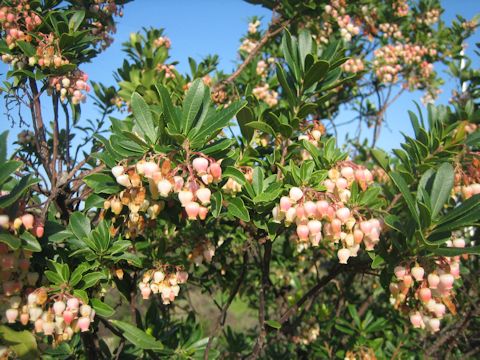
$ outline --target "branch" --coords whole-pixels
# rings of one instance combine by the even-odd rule
[[[281,32],[284,28],[290,24],[293,18],[284,20],[280,17],[273,19],[268,29],[257,45],[255,47],[233,73],[226,79],[220,82],[214,87],[213,92],[223,89],[227,85],[233,82],[252,61],[264,46],[273,38]]]

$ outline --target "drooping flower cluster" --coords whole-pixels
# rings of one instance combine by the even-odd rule
[[[154,220],[165,206],[165,200],[170,199],[175,194],[189,220],[204,220],[208,213],[212,192],[208,185],[221,181],[222,171],[220,163],[202,156],[196,157],[191,163],[179,164],[176,168],[172,168],[172,163],[168,158],[161,156],[156,163],[154,159],[148,161],[142,160],[134,165],[128,166],[119,165],[112,168],[112,173],[116,179],[117,183],[126,188],[120,194],[111,196],[104,204],[104,208],[111,211],[115,216],[123,216],[127,219],[126,224],[127,229],[125,234],[127,238],[134,238],[144,230],[146,220]]]
[[[258,45],[258,42],[254,40],[248,38],[243,40],[239,50],[244,51],[249,54],[250,53],[252,52],[254,48]]]
[[[337,254],[340,263],[346,264],[349,257],[356,257],[360,248],[360,244],[364,244],[366,250],[370,252],[379,241],[382,225],[379,219],[373,218],[367,219],[361,215],[357,209],[348,209],[347,204],[351,195],[349,188],[356,182],[361,189],[366,190],[367,186],[373,182],[373,176],[369,170],[352,163],[345,163],[336,168],[332,168],[328,173],[328,179],[324,180],[325,192],[320,192],[313,189],[292,187],[289,192],[289,196],[284,196],[280,199],[280,203],[273,209],[273,217],[275,221],[282,222],[287,226],[295,223],[296,229],[298,249],[301,250],[310,246],[319,246],[322,240],[330,247],[338,249]]]
[[[342,69],[346,72],[355,73],[363,71],[365,67],[363,60],[360,58],[350,58],[343,64],[342,65]]]
[[[171,266],[165,265],[147,271],[144,274],[142,280],[138,285],[143,299],[148,299],[153,294],[160,294],[162,299],[163,304],[167,305],[174,301],[178,295],[180,290],[180,284],[185,284],[188,278],[188,273],[177,267],[174,271],[170,271]]]
[[[76,105],[80,103],[86,101],[86,96],[85,92],[90,92],[90,87],[87,83],[88,75],[78,69],[73,71],[70,75],[66,76],[52,77],[49,80],[49,86],[60,94],[60,99],[63,103],[67,98],[71,98],[72,104]]]
[[[392,304],[403,312],[409,314],[410,321],[414,328],[419,328],[426,329],[432,333],[439,331],[442,319],[446,313],[447,309],[455,315],[456,310],[452,300],[454,293],[453,289],[455,280],[460,278],[460,256],[451,258],[447,257],[438,257],[432,262],[425,262],[421,264],[417,262],[397,266],[394,270],[395,276],[390,285],[391,299]],[[448,243],[449,246],[460,248],[466,247],[464,238],[456,238]]]
[[[394,45],[389,44],[374,51],[373,67],[376,75],[381,82],[388,83],[396,83],[399,79],[399,75],[405,70],[408,65],[412,70],[406,78],[406,85],[411,88],[417,88],[428,85],[428,81],[433,75],[433,64],[427,59],[430,57],[435,57],[437,52],[434,48],[430,48],[420,45],[406,44],[398,43]]]
[[[6,33],[5,40],[9,48],[13,48],[16,42],[20,40],[30,42],[33,38],[27,33],[32,31],[37,27],[42,24],[42,19],[35,12],[31,10],[28,0],[15,0],[11,2],[11,6],[4,6],[0,8],[0,23],[1,29]]]
[[[303,140],[307,141],[316,147],[319,147],[319,141],[322,135],[324,135],[326,131],[324,125],[317,121],[313,121],[313,125],[303,134],[297,137],[299,142]],[[301,151],[302,159],[305,160],[312,159],[311,154],[307,150],[303,149]]]
[[[421,24],[426,24],[424,25],[430,26],[438,22],[439,20],[440,14],[440,10],[436,8],[433,8],[423,13],[422,16],[417,18],[417,22]]]
[[[154,40],[154,41],[153,45],[158,48],[163,46],[167,49],[169,49],[171,46],[171,41],[168,37],[164,36],[161,36]]]
[[[44,233],[44,225],[39,218],[30,213],[26,213],[15,218],[11,219],[8,214],[2,214],[2,211],[0,209],[0,227],[12,233],[13,234],[17,235],[24,231],[28,231],[32,233],[35,237],[42,237]],[[5,193],[1,194],[5,196]]]
[[[394,10],[395,8],[395,12],[396,16],[400,17],[404,17],[408,15],[409,11],[409,6],[407,2],[407,0],[397,0],[393,5]]]
[[[270,89],[268,84],[266,82],[265,84],[256,86],[252,91],[253,95],[258,99],[264,101],[268,106],[272,107],[277,105],[278,104],[278,100],[279,94],[274,90]]]
[[[168,79],[175,79],[176,76],[175,71],[175,66],[172,64],[158,64],[157,69],[158,72],[160,73],[164,73],[165,78]]]
[[[464,168],[457,168],[455,173],[453,194],[457,194],[465,200],[477,194],[480,194],[480,158],[475,157],[470,160],[472,161],[463,160]]]
[[[30,272],[30,260],[32,253],[26,250],[12,250],[6,245],[0,242],[0,278],[2,282],[1,293],[2,291],[4,297],[8,298],[12,296],[19,296],[24,288],[30,288],[34,287],[39,277],[38,272]]]
[[[260,25],[261,24],[259,20],[255,20],[257,21],[251,22],[248,25],[248,32],[249,34],[253,34],[257,33],[258,29],[258,28]]]
[[[212,259],[215,254],[215,247],[210,241],[206,240],[197,244],[193,250],[187,257],[197,266],[201,265],[204,261],[210,263]]]
[[[379,25],[379,29],[383,32],[383,36],[385,39],[388,38],[401,39],[403,36],[397,24],[391,23],[383,23]]]
[[[5,316],[8,323],[13,324],[19,321],[24,327],[31,323],[36,333],[41,333],[45,336],[53,336],[55,343],[70,340],[76,331],[85,332],[89,330],[90,325],[93,321],[95,316],[95,312],[88,304],[84,304],[79,298],[65,294],[55,294],[49,297],[46,288],[40,288],[29,293],[24,303],[20,296],[11,297],[8,301],[9,308],[5,311]]]

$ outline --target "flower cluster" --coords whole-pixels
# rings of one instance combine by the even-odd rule
[[[215,254],[215,247],[210,241],[206,240],[197,244],[193,251],[189,254],[188,258],[197,266],[201,265],[204,261],[210,263],[212,259]]]
[[[421,24],[426,24],[424,25],[430,26],[438,22],[439,20],[440,14],[440,10],[436,8],[428,10],[424,13],[423,13],[421,17],[417,18],[417,22]]]
[[[136,237],[144,228],[146,220],[154,220],[165,206],[165,202],[159,199],[170,199],[172,195],[176,195],[189,220],[204,220],[208,214],[211,195],[210,184],[220,182],[222,175],[222,170],[219,163],[202,156],[197,157],[190,163],[180,164],[174,169],[170,159],[160,156],[158,163],[153,160],[147,161],[143,160],[129,167],[119,165],[112,168],[112,173],[116,179],[117,183],[127,188],[118,194],[111,197],[104,203],[104,208],[111,211],[116,216],[123,214],[128,219],[126,223],[127,227],[126,238]],[[180,171],[183,176],[177,175]]]
[[[28,0],[15,0],[11,2],[11,6],[4,6],[0,8],[0,28],[6,33],[5,40],[7,44],[10,48],[15,47],[15,43],[20,40],[30,42],[33,38],[27,33],[32,31],[37,27],[42,24],[42,20],[36,13],[31,10]]]
[[[167,37],[161,36],[154,40],[153,45],[157,48],[164,47],[168,50],[171,46],[171,40]]]
[[[22,306],[22,298],[18,296],[9,298],[9,307],[4,314],[8,323],[12,324],[18,321],[25,326],[32,323],[35,333],[42,333],[46,336],[53,336],[56,343],[69,340],[71,339],[74,333],[79,331],[84,332],[89,330],[90,325],[93,321],[95,316],[95,312],[88,304],[84,304],[80,299],[66,294],[56,294],[49,297],[46,288],[40,288],[28,294],[26,301]]]
[[[26,213],[17,217],[12,220],[8,214],[0,214],[0,227],[17,235],[24,230],[31,232],[35,236],[41,238],[44,234],[44,224],[40,220],[30,213]]]
[[[60,94],[60,99],[63,103],[67,98],[71,98],[72,104],[76,105],[80,103],[86,101],[86,95],[84,92],[90,92],[90,87],[87,83],[88,75],[78,69],[73,71],[70,75],[66,76],[52,77],[49,78],[49,82],[50,88],[55,90],[56,92]]]
[[[240,51],[244,51],[249,54],[250,53],[253,51],[258,44],[259,43],[255,40],[249,39],[248,38],[243,40],[241,45],[239,49]]]
[[[360,72],[365,70],[365,66],[363,60],[360,58],[350,58],[343,64],[342,65],[342,69],[346,72],[355,73]]]
[[[174,301],[178,295],[180,290],[180,284],[185,284],[188,278],[188,273],[178,268],[171,272],[169,270],[171,266],[165,265],[147,271],[144,273],[142,281],[138,285],[143,299],[149,299],[152,293],[155,294],[161,294],[163,304],[167,305]]]
[[[376,75],[382,83],[396,83],[399,79],[399,75],[405,68],[405,66],[417,66],[416,70],[407,77],[407,85],[411,88],[417,88],[425,85],[433,74],[433,65],[426,59],[427,55],[431,57],[436,56],[437,52],[434,48],[430,48],[420,45],[406,44],[398,43],[394,45],[389,44],[374,51],[374,56],[373,65]]]
[[[356,26],[349,15],[345,15],[338,18],[337,22],[340,28],[340,33],[343,39],[348,42],[351,41],[352,37],[359,34],[360,32],[360,27]]]
[[[395,8],[395,12],[396,16],[400,17],[404,17],[408,15],[409,11],[409,6],[407,2],[407,0],[397,0],[393,5],[394,10]]]
[[[253,34],[257,33],[258,29],[258,28],[260,25],[261,24],[259,20],[255,20],[257,21],[251,22],[248,25],[248,32],[249,34]]]
[[[31,251],[21,250],[12,250],[6,245],[0,242],[0,278],[2,281],[2,285],[1,289],[4,297],[18,296],[22,291],[24,287],[34,287],[39,277],[38,272],[29,272],[30,264],[30,259],[32,255]]]
[[[359,213],[358,209],[349,209],[346,205],[351,195],[349,188],[356,182],[361,189],[366,190],[367,186],[373,182],[373,176],[369,170],[352,163],[344,163],[338,168],[332,168],[328,173],[328,177],[323,184],[326,188],[326,192],[320,192],[307,188],[303,190],[297,187],[292,187],[289,192],[289,196],[284,196],[280,199],[280,203],[273,209],[273,217],[276,222],[284,222],[286,226],[295,223],[299,251],[310,246],[319,246],[322,240],[333,248],[340,244],[337,254],[340,263],[346,264],[349,257],[355,257],[360,249],[360,244],[363,243],[367,251],[373,250],[374,246],[378,243],[382,225],[379,219],[373,218],[367,220]]]
[[[175,70],[175,66],[172,64],[169,65],[165,64],[158,64],[157,67],[157,71],[161,73],[162,72],[163,72],[166,79],[175,79],[176,77]]]
[[[387,23],[383,23],[379,25],[379,29],[383,32],[383,37],[386,38],[391,38],[400,39],[403,37],[402,33],[399,29],[399,28],[397,24]]]
[[[277,105],[278,104],[278,100],[279,94],[274,90],[270,89],[268,84],[266,82],[264,85],[260,85],[256,87],[252,90],[253,95],[258,99],[264,101],[268,106],[272,107]]]
[[[470,161],[464,160],[464,168],[458,168],[455,173],[453,194],[458,194],[465,200],[477,194],[480,194],[480,158],[475,157]]]
[[[446,312],[447,308],[454,314],[456,311],[451,299],[454,295],[453,290],[455,279],[460,279],[460,257],[439,257],[430,263],[426,262],[420,266],[419,262],[397,266],[394,270],[395,276],[390,285],[391,301],[394,306],[404,312],[409,313],[410,321],[414,328],[425,328],[431,332],[437,332],[440,328],[440,323]],[[448,243],[449,246],[460,248],[465,247],[465,240],[461,238],[456,238]]]
[[[93,26],[92,33],[96,39],[93,41],[104,50],[112,44],[113,40],[112,33],[113,35],[116,31],[115,21],[111,17],[116,16],[123,17],[123,7],[116,4],[116,0],[95,0],[95,4],[90,7],[91,11],[96,14],[98,21],[92,21],[91,24]]]

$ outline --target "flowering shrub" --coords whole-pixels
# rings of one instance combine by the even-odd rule
[[[476,349],[473,336],[478,328],[478,225],[480,220],[479,133],[479,74],[464,57],[461,65],[454,58],[477,25],[461,18],[446,27],[438,1],[365,1],[360,5],[343,1],[252,1],[274,9],[274,17],[266,30],[260,18],[251,18],[246,35],[240,39],[238,68],[230,75],[217,70],[218,56],[209,56],[199,61],[189,58],[190,73],[180,74],[169,54],[172,42],[162,29],[148,29],[134,34],[123,44],[127,58],[115,74],[118,85],[109,87],[92,81],[79,68],[111,43],[115,17],[122,15],[124,1],[34,1],[10,0],[0,5],[0,52],[9,69],[2,87],[9,121],[30,127],[20,132],[12,158],[6,156],[7,133],[0,134],[0,311],[0,358],[8,358],[264,358],[387,358],[443,355],[447,350],[468,358]],[[453,77],[459,83],[449,106],[433,106],[408,112],[414,133],[390,154],[375,147],[387,107],[405,90],[424,89],[431,101],[442,86],[435,67],[440,62],[448,63]],[[340,106],[355,104],[359,123],[375,128],[372,147],[358,136],[345,142],[354,149],[338,147],[334,136]],[[82,126],[80,108],[94,104],[100,111],[99,119]],[[53,119],[47,123],[41,113],[47,95],[53,106]],[[31,120],[24,119],[23,105],[30,109]]]

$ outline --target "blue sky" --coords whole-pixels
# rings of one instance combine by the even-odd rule
[[[130,33],[137,31],[144,27],[164,27],[165,33],[172,41],[171,57],[181,62],[177,67],[182,73],[188,70],[187,60],[189,56],[199,59],[208,54],[218,54],[220,58],[220,69],[230,72],[235,66],[240,36],[246,32],[248,19],[255,15],[264,17],[264,24],[270,20],[271,13],[262,7],[249,4],[241,0],[137,0],[125,5],[124,17],[119,20],[118,29],[113,45],[95,59],[93,63],[84,65],[82,69],[89,74],[90,79],[107,84],[114,84],[113,71],[121,65],[124,56],[121,50],[121,43],[128,39]],[[397,147],[401,140],[400,131],[411,133],[407,113],[408,109],[415,109],[412,100],[419,100],[421,93],[417,92],[403,95],[387,112],[388,128],[384,128],[378,145],[386,149]],[[480,13],[480,4],[478,0],[442,0],[446,12],[444,17],[448,23],[458,13],[468,18]],[[82,117],[95,119],[96,113],[91,99],[82,108]],[[0,125],[0,132],[11,128],[3,114],[5,108],[2,100],[1,110],[2,118]],[[451,86],[448,81],[440,98],[438,103],[445,103],[449,97]],[[353,113],[343,111],[338,121],[339,123],[349,120]],[[339,133],[339,142],[343,139],[345,132],[356,130],[345,125]],[[13,128],[9,140],[9,150],[18,132],[18,128]],[[470,43],[480,42],[478,31]],[[0,64],[0,73],[5,73],[7,66]],[[480,66],[477,58],[476,67]]]

